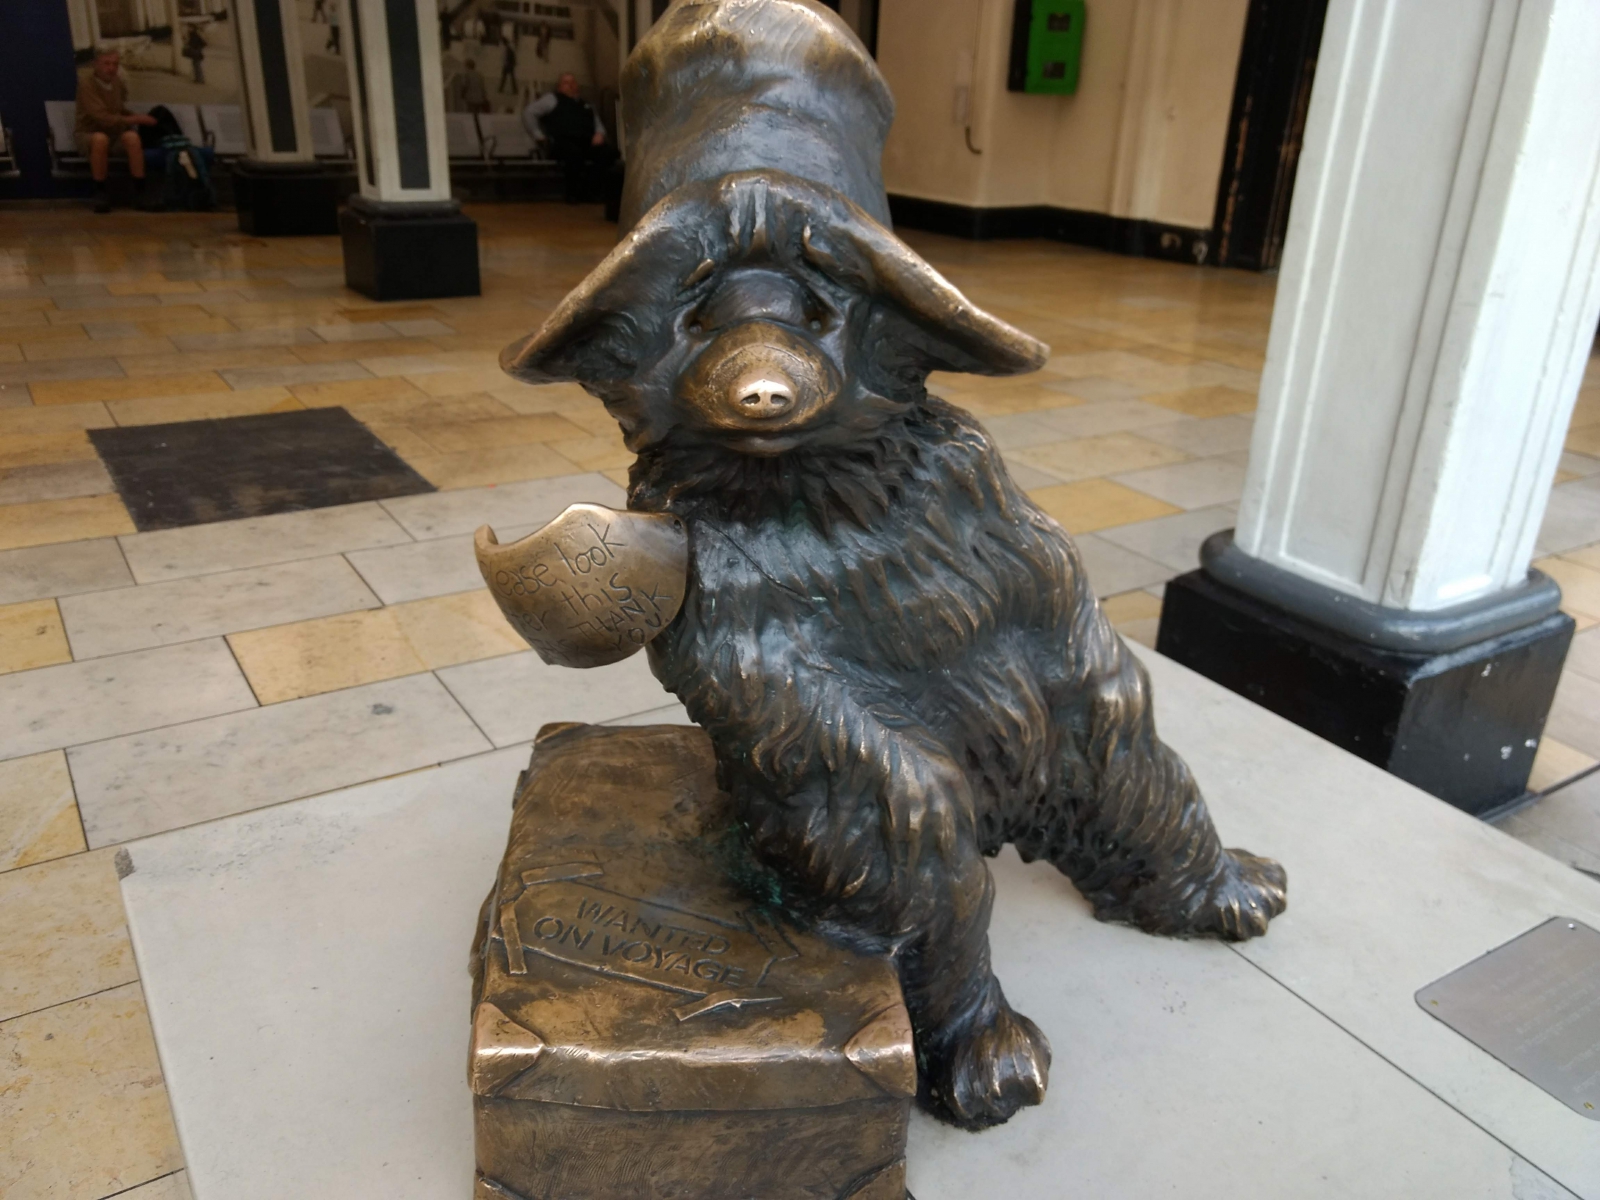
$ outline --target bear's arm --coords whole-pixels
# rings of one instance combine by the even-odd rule
[[[650,647],[659,678],[682,699],[691,716],[708,731],[723,761],[759,777],[752,781],[782,807],[810,806],[819,810],[808,817],[829,826],[830,841],[859,829],[861,814],[875,812],[875,823],[894,866],[914,873],[928,851],[948,862],[963,856],[962,845],[973,845],[974,803],[969,780],[942,745],[916,718],[885,700],[858,695],[839,671],[811,657],[803,643],[786,632],[768,629],[772,637],[747,629],[726,632],[711,646],[705,637],[665,638]]]

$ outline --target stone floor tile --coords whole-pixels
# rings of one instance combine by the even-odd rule
[[[1177,507],[1121,484],[1104,479],[1088,479],[1036,488],[1029,491],[1030,499],[1072,534],[1086,533],[1107,527],[1150,519],[1180,511]]]
[[[581,473],[496,486],[396,498],[379,502],[413,537],[425,540],[474,531],[479,525],[514,528],[537,527],[554,518],[570,504],[584,502],[604,504],[617,508],[625,507],[625,492],[616,484],[595,473]]]
[[[1565,670],[1574,671],[1600,683],[1600,628],[1592,627],[1576,634],[1569,648],[1564,666]]]
[[[118,496],[110,494],[0,506],[0,551],[65,542],[101,538],[134,531],[133,521]]]
[[[190,371],[178,373],[132,376],[124,376],[120,371],[115,378],[91,378],[32,384],[31,388],[36,404],[77,404],[164,396],[187,395],[230,391],[229,387],[215,371]]]
[[[342,322],[344,323],[319,323],[310,327],[310,331],[326,342],[371,341],[388,339],[395,336],[395,332],[388,324],[381,322],[370,322],[360,323]]]
[[[1145,402],[1167,408],[1191,417],[1205,418],[1254,412],[1257,402],[1256,392],[1228,386],[1209,386],[1172,391],[1150,393],[1143,397]]]
[[[1528,791],[1541,792],[1549,790],[1596,765],[1598,759],[1563,743],[1551,736],[1547,735],[1541,739],[1527,784]]]
[[[1092,533],[1073,537],[1096,596],[1108,596],[1160,583],[1175,574],[1170,568],[1105,539],[1103,534]]]
[[[1118,627],[1128,622],[1159,618],[1162,606],[1160,599],[1143,590],[1135,590],[1105,597],[1101,602],[1102,610],[1113,625]]]
[[[233,392],[225,391],[182,396],[152,397],[122,401],[109,401],[107,406],[121,426],[167,423],[299,410],[305,406],[284,388],[272,387]]]
[[[136,980],[138,976],[124,921],[115,866],[109,850],[79,854],[0,873],[0,961],[6,964],[0,976],[0,1022],[29,1012],[57,1005]]]
[[[71,780],[63,751],[56,750],[0,762],[0,872],[64,857],[86,849]]]
[[[690,725],[695,724],[682,703],[675,700],[670,704],[643,712],[599,722],[601,724],[611,726],[635,726],[661,724]]]
[[[1157,389],[1153,387],[1116,379],[1093,376],[1073,378],[1069,377],[1052,386],[1089,404],[1100,404],[1135,400]]]
[[[1596,530],[1600,528],[1600,475],[1560,484],[1552,488],[1537,541],[1540,551],[1549,554],[1560,554],[1572,549],[1589,545],[1596,540]]]
[[[0,469],[0,506],[108,494],[114,491],[114,485],[103,464],[96,457],[76,461],[54,462]]]
[[[1587,848],[1563,839],[1543,828],[1535,821],[1521,821],[1522,812],[1518,812],[1495,823],[1500,829],[1524,844],[1566,865],[1595,877],[1600,877],[1600,856]],[[1568,1200],[1569,1193],[1554,1193],[1559,1200]]]
[[[1177,448],[1197,457],[1205,457],[1249,451],[1253,431],[1253,416],[1234,414],[1217,417],[1181,419],[1168,424],[1140,427],[1140,436]]]
[[[1563,456],[1563,469],[1571,470],[1566,464],[1566,458],[1586,458],[1594,462],[1592,456],[1600,456],[1600,426],[1589,426],[1570,430],[1564,444],[1566,449],[1573,453]],[[1573,471],[1572,473],[1581,477],[1594,474],[1594,471]]]
[[[1600,570],[1600,543],[1588,546],[1583,546],[1565,551],[1560,556],[1568,560],[1593,569]]]
[[[421,660],[432,670],[526,650],[528,645],[507,623],[490,592],[481,586],[469,591],[413,601],[383,610],[392,614],[401,632]]]
[[[1564,557],[1546,557],[1535,561],[1533,565],[1555,579],[1562,592],[1562,608],[1570,613],[1583,615],[1593,618],[1600,617],[1600,570]]]
[[[79,284],[64,284],[59,287],[42,288],[31,294],[51,297],[55,309],[64,312],[110,308],[133,307],[155,307],[160,303],[152,297],[115,297],[105,290],[104,285],[83,283]]]
[[[392,338],[387,340],[369,341],[332,342],[316,339],[314,343],[297,345],[293,350],[296,358],[307,363],[333,363],[412,356],[425,357],[434,354],[437,348],[427,341]]]
[[[1569,452],[1562,455],[1560,461],[1560,469],[1575,478],[1584,478],[1600,473],[1600,457]]]
[[[13,435],[55,432],[111,426],[116,423],[102,402],[89,402],[78,404],[56,405],[6,409],[0,407],[0,438],[9,439]]]
[[[441,310],[431,305],[379,304],[362,307],[345,308],[340,314],[341,319],[354,324],[369,323],[387,323],[397,320],[407,320],[437,318],[443,315]]]
[[[126,357],[119,360],[128,376],[133,379],[154,377],[159,378],[188,373],[255,370],[292,367],[302,365],[287,346],[201,351],[175,351],[169,354]],[[247,382],[236,385],[242,390],[256,385]]]
[[[72,661],[56,600],[41,599],[0,606],[0,674],[31,669]]]
[[[592,462],[587,466],[545,444],[533,443],[451,454],[413,455],[406,460],[410,466],[437,488],[444,490],[458,490],[570,475],[575,472],[610,465],[607,461]],[[605,455],[590,455],[596,459],[605,459]]]
[[[170,339],[176,348],[186,351],[272,346],[290,346],[310,343],[319,345],[323,340],[308,328],[284,327],[243,331],[175,334]]]
[[[1005,465],[1007,472],[1015,485],[1025,491],[1043,488],[1058,484],[1062,481],[1056,476],[1015,458],[1014,454],[1005,458]],[[626,471],[617,471],[614,481],[625,490],[629,482]],[[612,479],[612,473],[607,471],[607,477]]]
[[[169,339],[161,337],[135,336],[115,339],[64,338],[22,343],[24,355],[29,362],[52,362],[113,357],[118,359],[171,352],[176,348]]]
[[[1124,548],[1161,563],[1168,568],[1168,575],[1180,573],[1199,567],[1199,547],[1210,534],[1234,526],[1237,511],[1234,505],[1220,505],[1105,530],[1099,535]]]
[[[96,995],[0,1023],[0,1061],[8,1065],[6,1084],[0,1091],[0,1194],[11,1200],[99,1200],[180,1169],[183,1164],[142,993],[135,982]]]
[[[290,391],[308,407],[343,406],[348,407],[355,404],[406,399],[418,399],[427,395],[413,384],[401,377],[362,378],[300,383],[290,385]]]
[[[1061,440],[1063,435],[1041,420],[1038,412],[1009,414],[985,418],[981,423],[990,440],[1003,452],[1013,452],[1017,450]]]
[[[58,295],[54,299],[55,308],[61,312],[74,314],[84,312],[90,314],[82,317],[73,316],[72,320],[104,319],[101,314],[110,311],[155,308],[161,307],[160,299],[152,296],[112,296],[101,287],[89,288],[84,286],[75,294]]]
[[[1113,476],[1115,481],[1184,509],[1194,509],[1235,502],[1241,497],[1245,480],[1245,468],[1218,458],[1205,458],[1189,462],[1157,467]]]
[[[504,446],[582,439],[589,436],[585,430],[556,414],[547,413],[478,420],[427,422],[409,422],[407,427],[427,441],[435,453],[449,454],[474,451],[491,451]]]
[[[75,657],[81,660],[367,608],[376,608],[381,604],[343,557],[328,556],[142,585],[109,593],[87,593],[62,599],[62,615]]]
[[[422,672],[428,669],[401,629],[392,609],[381,608],[280,625],[232,635],[228,641],[259,702],[268,705]]]
[[[115,539],[106,538],[0,551],[0,604],[131,585],[133,581]]]
[[[435,318],[415,318],[388,322],[389,327],[402,337],[428,337],[440,335],[450,335],[456,333],[456,329],[442,321]]]
[[[624,443],[620,430],[613,430],[609,435],[558,440],[551,443],[552,448],[583,469],[596,470],[631,467],[636,456]]]
[[[1082,404],[1078,398],[1036,383],[1010,383],[1002,387],[969,388],[941,387],[935,394],[984,421],[1006,415],[1058,410]]]
[[[86,430],[66,430],[53,432],[10,434],[0,446],[0,469],[54,463],[93,460],[95,455]]]
[[[459,534],[448,537],[347,553],[346,557],[385,604],[394,605],[407,601],[467,591],[482,586],[482,578],[476,563],[471,534]],[[508,545],[538,526],[517,527],[495,528],[501,542]]]
[[[192,280],[172,280],[159,276],[151,275],[141,279],[106,283],[106,289],[112,296],[153,295],[167,295],[193,293],[198,293],[205,290],[200,283]]]
[[[1560,678],[1553,704],[1545,725],[1544,735],[1553,738],[1591,757],[1600,758],[1600,682],[1574,671],[1565,671]]]
[[[82,358],[51,362],[0,363],[0,384],[28,384],[35,403],[53,403],[58,390],[65,381],[103,380],[123,377],[125,371],[114,357]]]
[[[479,753],[491,747],[483,734],[434,675],[418,674],[78,747],[68,753],[89,845],[99,847]]]
[[[224,641],[217,639],[146,650],[86,662],[65,664],[0,677],[0,711],[9,715],[0,725],[0,759],[7,759],[253,707],[255,699]]]
[[[420,387],[425,378],[438,374],[453,376],[459,374],[459,369],[456,365],[444,360],[443,356],[411,354],[399,356],[389,355],[356,360],[372,377],[381,378],[404,376]],[[441,394],[455,394],[456,388],[448,387]],[[458,390],[482,390],[480,385]]]
[[[354,361],[329,363],[302,363],[298,365],[270,366],[220,370],[220,375],[232,387],[239,390],[275,386],[290,387],[301,384],[371,378],[370,373]]]
[[[1531,845],[1582,869],[1593,871],[1600,870],[1600,773],[1591,773],[1559,787],[1496,823],[1504,831]],[[1577,861],[1562,852],[1571,847],[1581,852]]]
[[[1070,408],[1050,410],[1039,414],[1039,420],[1056,431],[1056,439],[1075,439],[1141,430],[1147,427],[1171,425],[1172,413],[1168,410],[1134,400],[1112,400]]]
[[[8,324],[0,332],[0,341],[21,345],[34,344],[45,341],[69,341],[86,342],[94,336],[94,328],[87,324],[51,324],[44,314],[35,312],[28,315],[39,318],[37,322],[27,327],[20,327]],[[130,325],[126,325],[127,333],[112,336],[135,336],[138,331]],[[121,327],[122,322],[110,323]],[[101,323],[102,328],[109,323]]]
[[[136,580],[147,583],[412,542],[410,536],[378,502],[368,502],[132,534],[119,539]]]
[[[543,724],[558,721],[599,722],[661,708],[674,699],[650,673],[646,654],[638,654],[609,666],[580,670],[550,666],[530,651],[440,670],[437,675],[497,747],[503,747],[531,739]]]
[[[186,1170],[180,1170],[116,1195],[114,1200],[193,1200]]]
[[[1112,433],[1101,436],[1085,437],[1035,446],[1014,452],[1017,458],[1069,481],[1185,461],[1188,457],[1181,452],[1129,433]]]

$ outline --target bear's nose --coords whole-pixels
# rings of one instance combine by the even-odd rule
[[[761,420],[779,417],[790,411],[795,406],[795,389],[793,383],[780,372],[769,369],[740,377],[731,389],[735,410],[747,418]]]

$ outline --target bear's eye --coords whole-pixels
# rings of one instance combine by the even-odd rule
[[[823,327],[821,320],[813,318],[809,323],[809,327],[812,331],[817,332],[821,331]]]
[[[693,322],[688,327],[688,333],[699,335],[703,329],[702,325],[698,322]]]

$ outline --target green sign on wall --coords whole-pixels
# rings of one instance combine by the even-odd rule
[[[1074,94],[1078,83],[1086,9],[1085,0],[1016,0],[1008,84],[1010,91],[1046,94]]]

